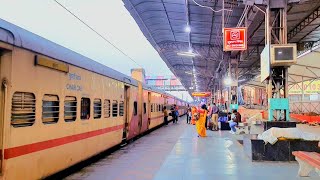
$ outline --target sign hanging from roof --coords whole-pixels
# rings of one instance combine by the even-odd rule
[[[207,97],[211,96],[211,92],[194,92],[193,91],[192,96],[197,97]]]
[[[238,27],[240,28],[224,28],[224,33],[223,35],[224,39],[224,43],[223,47],[224,51],[240,51],[247,50],[247,28],[243,27]]]

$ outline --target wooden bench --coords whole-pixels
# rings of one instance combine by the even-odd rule
[[[292,153],[295,157],[299,164],[299,170],[298,175],[301,176],[308,176],[311,171],[314,170],[318,173],[319,177],[320,175],[320,154],[316,152],[295,151],[294,151]]]
[[[246,134],[249,134],[249,127],[247,123],[237,123],[239,124],[235,127],[236,129],[236,134],[240,134],[242,132]]]

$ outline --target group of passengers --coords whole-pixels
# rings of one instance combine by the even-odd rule
[[[166,106],[165,105],[163,109],[164,115],[164,121],[165,125],[168,125],[168,116],[172,116],[172,120],[174,124],[178,122],[179,113],[178,108],[176,105],[177,104],[175,104],[171,107],[170,112],[169,114],[169,111],[168,111]]]
[[[214,131],[218,131],[219,130],[218,121],[218,117],[219,109],[214,102],[213,105],[208,104],[208,106],[205,104],[201,105],[201,107],[197,108],[194,106],[190,108],[188,105],[187,122],[188,124],[192,124],[197,126],[196,127],[198,133],[198,137],[206,137],[206,129],[210,129]],[[236,130],[236,128],[235,128],[240,121],[241,123],[241,117],[240,113],[236,110],[233,110],[232,113],[228,112],[228,119],[227,124],[228,122],[231,130],[230,133],[235,134]]]

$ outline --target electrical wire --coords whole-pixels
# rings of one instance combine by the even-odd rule
[[[202,5],[198,3],[194,0],[192,0],[195,4],[201,7],[210,9],[214,12],[228,11],[233,11],[230,9],[224,9],[216,10],[211,7],[203,5]]]
[[[59,2],[56,0],[54,0],[56,3],[68,12],[77,19],[83,24],[86,26],[100,37],[105,41],[116,49],[125,56],[129,58],[129,59],[135,63],[140,67],[142,68],[143,67],[132,58],[124,52],[110,41],[101,34],[98,32],[93,28],[85,22],[71,11]]]

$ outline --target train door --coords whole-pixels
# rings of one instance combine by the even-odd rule
[[[148,92],[148,128],[151,122],[151,92]]]
[[[2,70],[3,62],[6,61],[8,62],[12,58],[11,54],[11,50],[10,52],[2,49],[0,49],[0,84],[0,108],[0,146],[2,155],[4,154],[4,123],[6,108],[5,110],[5,105],[7,97],[7,80],[5,80],[3,73],[4,73]],[[0,173],[4,172],[3,171],[4,156],[2,156],[1,155],[0,164]]]
[[[142,84],[140,81],[138,84],[138,98],[137,96],[138,105],[137,109],[138,119],[139,132],[138,132],[139,134],[143,132],[144,131],[143,126],[143,91]]]
[[[2,144],[3,137],[2,139],[3,135],[3,126],[4,122],[3,124],[4,118],[4,109],[3,111],[4,103],[3,99],[4,93],[3,88],[1,87],[2,85],[0,86],[1,90],[0,97],[0,147],[2,152],[0,153],[3,153],[3,146],[2,148],[3,142]],[[2,57],[3,52],[2,52],[0,48],[0,79],[2,79],[1,69]],[[0,173],[2,173],[3,155],[1,158],[0,166],[1,165],[0,169]]]
[[[129,112],[130,112],[129,108],[130,102],[130,86],[125,85],[124,90],[124,97],[125,105],[124,112],[125,110],[124,123],[123,136],[122,141],[126,141],[128,135],[129,129],[129,120],[130,116]]]

